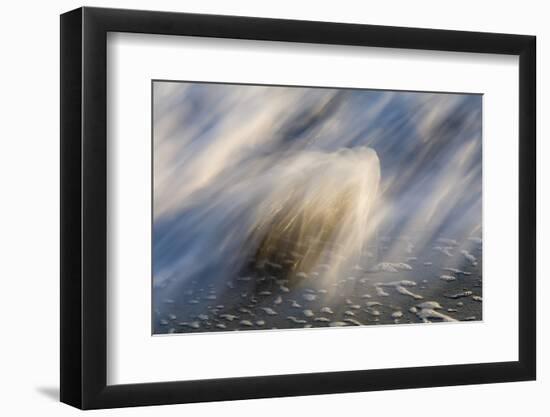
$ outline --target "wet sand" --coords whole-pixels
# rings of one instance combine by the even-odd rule
[[[328,327],[333,326],[347,326],[469,321],[482,320],[482,264],[481,241],[475,237],[459,243],[450,239],[438,239],[418,252],[410,241],[404,240],[400,253],[387,260],[389,247],[395,248],[396,240],[387,238],[384,246],[377,248],[377,254],[369,253],[363,266],[356,266],[353,271],[340,279],[328,283],[320,278],[322,270],[300,273],[298,284],[290,286],[286,277],[282,277],[280,264],[269,263],[262,272],[215,280],[216,284],[201,285],[201,280],[191,281],[170,298],[162,300],[162,306],[153,313],[154,334]]]

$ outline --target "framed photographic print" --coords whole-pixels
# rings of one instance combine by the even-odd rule
[[[94,8],[81,8],[61,15],[61,401],[85,409],[531,380],[536,378],[535,238],[535,38],[530,36],[241,17]]]

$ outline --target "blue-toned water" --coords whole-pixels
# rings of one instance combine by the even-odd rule
[[[332,324],[372,324],[481,318],[481,95],[472,95],[246,86],[238,85],[156,82],[154,86],[154,161],[153,300],[155,333],[267,328],[318,327]],[[437,300],[446,313],[437,308],[434,313],[412,309],[429,299]]]

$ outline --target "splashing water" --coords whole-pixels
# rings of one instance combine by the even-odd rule
[[[244,314],[244,328],[257,322],[248,312],[265,311],[264,325],[285,326],[271,318],[299,317],[291,310],[300,304],[329,303],[337,316],[342,294],[353,295],[355,291],[384,300],[395,300],[406,313],[406,304],[423,297],[431,289],[436,292],[475,275],[481,264],[481,98],[474,95],[185,83],[154,82],[154,144],[153,307],[158,318],[171,323],[170,314],[184,315],[189,324],[199,318],[199,328],[230,326],[228,317]],[[397,275],[422,282],[413,293],[403,285],[392,287]],[[213,309],[221,312],[211,326],[201,324]],[[455,271],[456,279],[443,279],[444,274]],[[360,321],[379,319],[369,312]],[[325,323],[326,317],[306,323]],[[351,318],[339,316],[343,323]]]
[[[331,280],[358,264],[373,232],[369,224],[370,212],[376,200],[380,178],[380,164],[375,151],[365,146],[333,152],[308,151],[253,159],[226,174],[219,185],[196,194],[193,199],[194,203],[180,216],[176,227],[166,232],[155,248],[159,258],[170,256],[174,261],[169,263],[170,269],[158,271],[167,293],[173,292],[183,282],[194,279],[206,280],[219,289],[216,277],[223,271],[224,278],[247,273],[259,274],[266,273],[266,268],[278,269],[279,279],[287,279],[290,288],[316,270],[322,273],[319,282]]]

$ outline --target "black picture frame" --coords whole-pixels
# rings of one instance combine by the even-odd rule
[[[89,409],[321,394],[532,380],[536,378],[536,125],[536,40],[533,36],[303,21],[83,7],[61,15],[61,310],[61,401],[82,409]],[[351,371],[119,385],[107,386],[107,284],[107,180],[106,41],[108,32],[122,32],[328,44],[517,55],[519,62],[519,361],[506,362]]]

